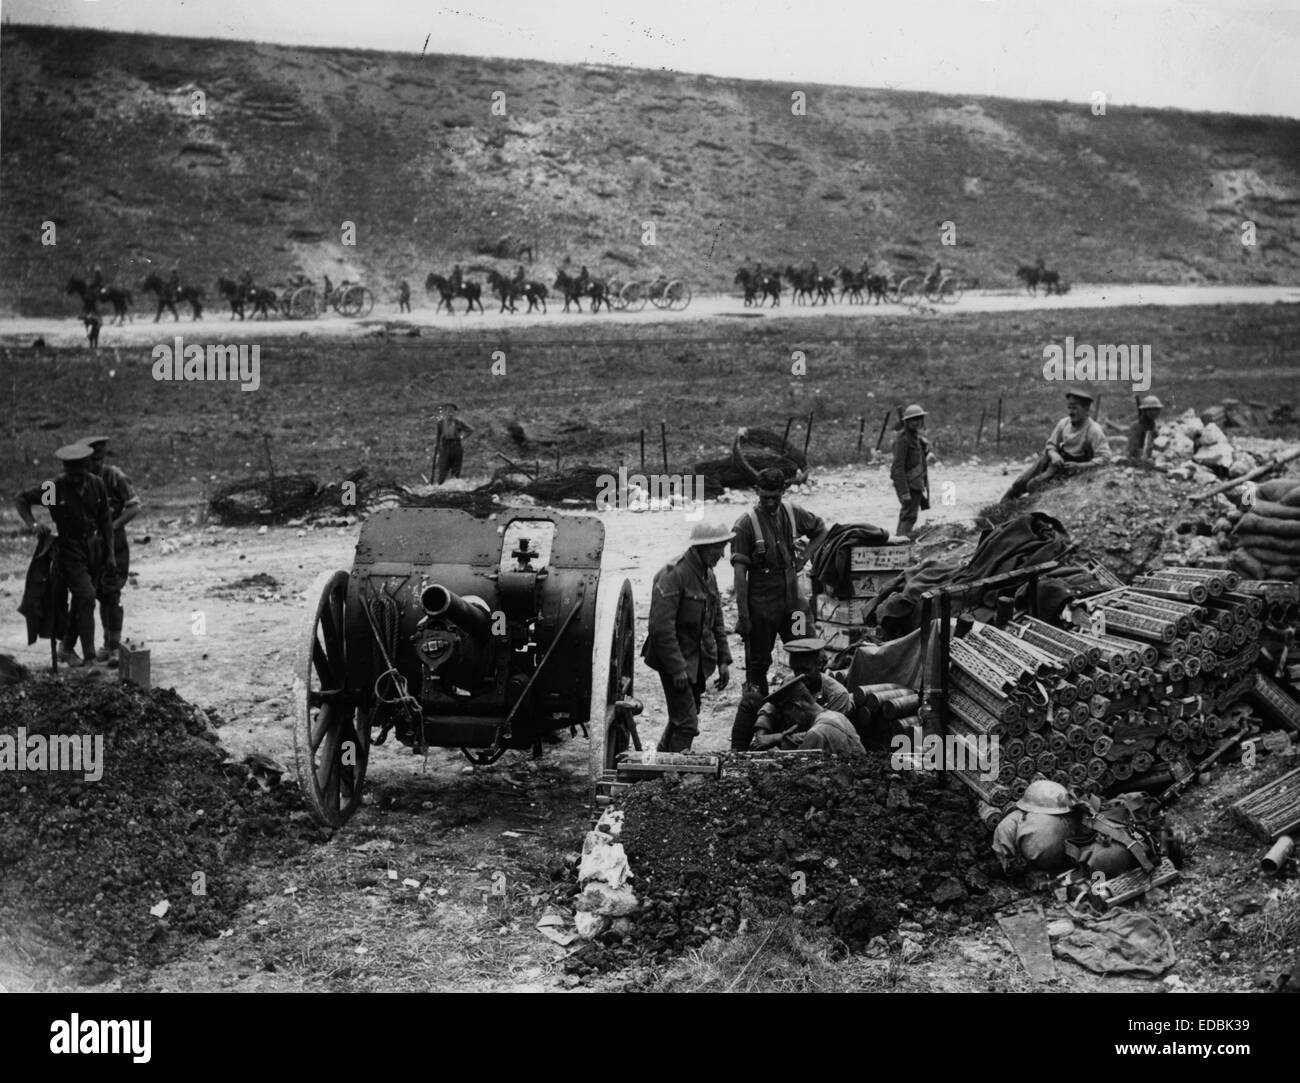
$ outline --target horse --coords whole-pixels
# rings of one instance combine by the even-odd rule
[[[245,319],[244,306],[244,299],[238,283],[223,277],[219,277],[216,284],[218,294],[228,300],[231,308],[231,318],[237,317],[241,320]]]
[[[111,286],[101,286],[96,292],[80,277],[72,275],[66,285],[65,294],[75,294],[81,298],[84,313],[95,312],[98,301],[106,301],[113,306],[116,324],[124,324],[132,299],[131,291]]]
[[[1045,294],[1050,295],[1054,292],[1058,294],[1065,292],[1061,284],[1059,272],[1047,269],[1041,265],[1032,265],[1021,264],[1016,271],[1016,275],[1024,281],[1028,292],[1036,296],[1037,288],[1040,283],[1044,286]]]
[[[584,269],[577,278],[583,292],[590,296],[592,303],[590,312],[599,313],[602,302],[608,311],[612,312],[613,310],[609,295],[609,289],[605,280],[592,278]]]
[[[562,291],[564,298],[564,311],[568,313],[571,303],[577,306],[577,311],[581,312],[581,298],[585,292],[585,285],[579,277],[571,276],[561,268],[557,273],[553,288]]]
[[[499,298],[501,302],[500,314],[508,311],[512,313],[516,313],[515,299],[523,295],[526,284],[507,277],[494,269],[488,269],[487,274],[488,281],[492,290]]]
[[[177,300],[188,302],[191,307],[193,320],[202,319],[202,290],[195,286],[183,285],[172,295],[158,273],[151,273],[145,280],[140,288],[142,292],[151,292],[157,295],[158,307],[154,322],[158,322],[165,307],[170,309],[175,321],[179,319],[175,304]]]
[[[818,274],[813,276],[815,286],[817,294],[817,300],[824,304],[834,299],[833,293],[835,285],[835,279],[830,275],[826,275]]]
[[[782,289],[781,273],[777,272],[763,272],[757,275],[758,284],[762,294],[759,300],[759,308],[770,296],[774,307],[779,306]]]
[[[470,313],[476,304],[481,314],[484,310],[481,301],[482,287],[480,283],[471,281],[462,281],[458,287],[453,286],[450,280],[440,275],[431,272],[426,278],[425,286],[426,292],[432,292],[436,289],[441,297],[435,309],[435,315],[445,303],[449,312],[454,314],[453,299],[462,296],[467,302],[466,314]]]
[[[757,274],[742,266],[736,273],[733,283],[742,287],[745,308],[756,304],[759,291],[759,284]]]
[[[273,290],[255,286],[248,287],[221,277],[218,281],[218,289],[221,295],[229,299],[232,307],[232,315],[237,314],[240,319],[244,319],[244,306],[251,304],[253,308],[252,317],[256,317],[260,313],[264,319],[269,318],[268,309],[280,313],[279,299]]]
[[[842,302],[846,294],[850,297],[850,303],[863,303],[864,299],[863,293],[866,283],[866,276],[861,272],[855,272],[844,266],[837,266],[831,270],[831,275],[838,278],[841,284],[839,302]]]
[[[816,288],[813,274],[810,270],[791,266],[787,266],[784,273],[790,281],[795,303],[814,303],[814,292]]]
[[[540,307],[544,315],[548,309],[546,304],[549,292],[544,283],[530,280],[524,283],[523,290],[523,295],[528,302],[528,314]]]

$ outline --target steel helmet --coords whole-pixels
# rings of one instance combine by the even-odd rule
[[[1016,807],[1024,811],[1056,815],[1064,815],[1071,811],[1072,803],[1068,790],[1058,782],[1045,779],[1039,779],[1029,784],[1021,798],[1016,803]]]
[[[702,522],[695,525],[692,529],[690,537],[690,546],[697,546],[710,545],[724,543],[731,540],[734,536],[734,530],[728,527],[720,525],[713,525]]]
[[[1147,395],[1139,402],[1139,409],[1162,409],[1164,404],[1154,395]]]
[[[926,416],[926,412],[918,403],[907,406],[902,415],[902,420],[906,421],[914,418]]]

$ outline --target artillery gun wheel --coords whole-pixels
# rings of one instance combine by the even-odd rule
[[[671,299],[667,293],[667,283],[662,280],[650,284],[648,291],[651,303],[658,309],[668,309],[671,304]]]
[[[668,300],[667,308],[674,311],[682,311],[689,305],[692,295],[690,287],[680,280],[674,280],[664,289]]]
[[[634,712],[619,704],[632,697],[635,665],[635,611],[631,585],[627,579],[608,578],[601,581],[598,589],[592,660],[591,702],[588,725],[590,740],[590,767],[593,790],[605,772],[614,770],[617,755],[632,746],[640,747]]]
[[[287,308],[290,318],[297,319],[314,319],[318,313],[317,293],[313,286],[303,286],[293,291],[289,299]]]
[[[343,571],[321,573],[307,596],[319,599],[307,617],[300,636],[293,682],[294,711],[293,730],[296,768],[299,784],[317,818],[329,826],[339,827],[360,807],[369,749],[368,713],[362,712],[358,725],[358,709],[347,697],[344,657],[345,614],[349,574]]]
[[[959,280],[951,276],[947,276],[941,282],[938,289],[938,299],[940,303],[953,304],[960,300],[964,292],[963,287]]]
[[[622,288],[620,294],[624,309],[630,312],[640,312],[645,308],[648,302],[648,283],[634,281],[626,283]]]
[[[922,282],[918,276],[907,276],[898,285],[898,299],[902,304],[914,305],[920,302]]]

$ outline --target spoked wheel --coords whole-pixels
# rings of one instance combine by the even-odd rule
[[[609,282],[607,286],[606,293],[611,308],[616,311],[623,311],[627,305],[622,294],[624,283],[616,279]]]
[[[955,277],[946,277],[940,284],[938,291],[938,299],[940,303],[955,304],[962,296],[964,291],[960,282]]]
[[[899,303],[901,299],[899,289],[901,283],[896,281],[891,281],[886,285],[884,293],[884,300],[888,303],[895,304]]]
[[[363,318],[369,315],[373,309],[375,303],[373,295],[368,289],[361,287],[360,290],[361,298],[358,316]]]
[[[364,300],[363,296],[364,292],[360,286],[349,286],[342,291],[335,306],[340,315],[351,318],[360,316]]]
[[[588,719],[591,779],[594,790],[604,774],[615,770],[617,755],[630,747],[641,748],[635,717],[636,709],[631,706],[635,660],[635,609],[630,582],[626,579],[607,578],[601,581],[598,589],[592,661],[591,701]]]
[[[666,283],[661,282],[650,284],[648,292],[651,303],[658,309],[666,309],[670,307],[671,300],[667,295]]]
[[[689,286],[679,280],[674,280],[665,288],[665,294],[668,299],[668,308],[674,311],[682,311],[689,305],[692,295]]]
[[[461,747],[461,753],[473,765],[482,767],[491,765],[498,761],[504,754],[506,750],[504,747],[483,749]]]
[[[648,302],[648,288],[646,283],[638,282],[630,282],[625,284],[620,292],[621,301],[625,310],[631,312],[640,312],[645,308]]]
[[[317,294],[315,288],[310,286],[303,286],[294,291],[288,301],[288,311],[291,318],[296,319],[310,319],[315,318],[318,312]]]
[[[921,280],[916,276],[909,276],[900,282],[898,288],[898,298],[901,303],[912,305],[919,303],[921,296]]]
[[[369,750],[368,712],[359,712],[346,687],[345,654],[346,601],[349,579],[347,571],[322,572],[307,596],[318,598],[301,631],[293,682],[295,763],[299,785],[318,819],[331,827],[340,827],[360,806]]]

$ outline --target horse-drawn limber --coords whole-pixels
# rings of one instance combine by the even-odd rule
[[[343,283],[326,294],[322,294],[308,279],[293,282],[283,293],[280,301],[281,311],[290,319],[313,319],[323,314],[331,306],[338,314],[350,318],[363,318],[374,309],[374,295],[359,283]]]
[[[617,753],[640,745],[635,723],[641,705],[631,697],[635,659],[633,594],[626,578],[601,575],[604,527],[597,518],[519,509],[485,521],[455,509],[402,507],[376,513],[362,527],[351,571],[323,572],[308,596],[310,608],[300,641],[294,680],[294,746],[299,783],[314,813],[326,824],[339,826],[359,807],[371,745],[384,743],[391,734],[418,755],[432,748],[458,748],[474,765],[490,765],[508,749],[540,749],[543,738],[563,730],[587,733],[593,788],[613,770]]]
[[[617,311],[640,312],[650,303],[660,310],[683,311],[689,304],[693,295],[690,288],[683,280],[671,280],[662,276],[652,281],[611,282],[609,294],[612,305]]]

